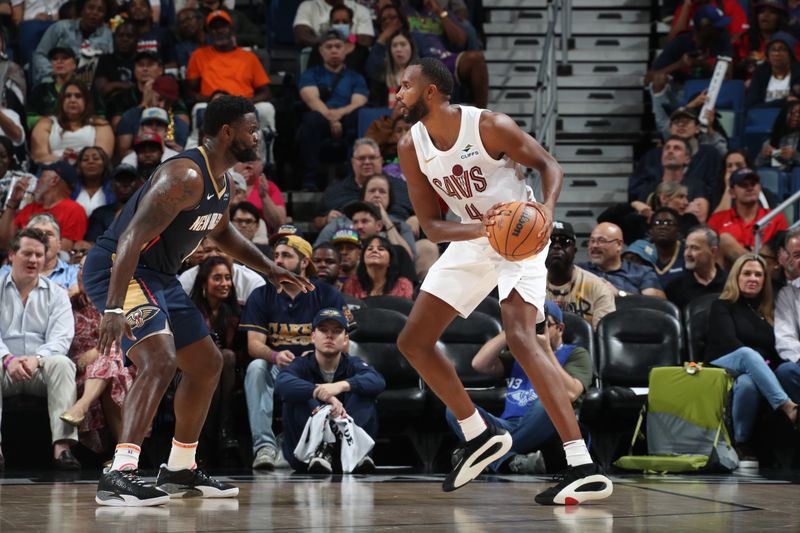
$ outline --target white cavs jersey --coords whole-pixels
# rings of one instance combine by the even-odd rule
[[[443,152],[435,147],[423,123],[419,122],[412,126],[411,132],[420,169],[449,207],[464,223],[480,221],[482,216],[490,207],[499,202],[523,201],[533,200],[532,191],[516,173],[516,163],[505,156],[499,160],[493,159],[486,151],[480,138],[479,123],[483,109],[461,105],[461,123],[458,138],[450,149]]]

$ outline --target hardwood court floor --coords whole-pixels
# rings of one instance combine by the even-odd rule
[[[535,476],[484,477],[453,493],[443,493],[440,488],[442,476],[407,475],[382,472],[372,476],[339,476],[328,479],[289,475],[286,470],[275,473],[219,476],[238,483],[242,490],[238,499],[173,501],[167,506],[151,508],[122,508],[98,507],[94,502],[95,483],[86,472],[83,477],[54,479],[49,474],[22,476],[10,472],[0,479],[0,532],[121,532],[338,531],[488,532],[523,531],[609,532],[614,531],[678,532],[693,531],[713,532],[800,531],[800,484],[773,476],[739,474],[727,476],[637,476],[615,477],[615,494],[606,502],[570,508],[540,506],[533,503],[533,496],[549,484],[548,478]]]

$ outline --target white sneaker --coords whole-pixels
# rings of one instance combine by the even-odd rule
[[[274,470],[278,454],[276,448],[271,445],[267,445],[259,448],[252,464],[252,469],[261,469]]]

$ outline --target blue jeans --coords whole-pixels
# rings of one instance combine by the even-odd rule
[[[476,407],[481,416],[488,422],[492,422],[498,427],[505,429],[510,433],[513,442],[510,451],[497,460],[490,464],[490,469],[494,472],[498,472],[502,464],[515,454],[526,454],[536,450],[548,440],[557,434],[555,429],[541,402],[537,399],[523,416],[506,419],[499,418],[489,413],[480,407]],[[445,413],[448,424],[460,440],[464,441],[463,433],[454,414],[448,408]]]
[[[750,438],[757,418],[761,397],[765,398],[773,409],[777,409],[790,399],[782,387],[775,374],[766,363],[761,355],[750,348],[743,347],[710,362],[714,365],[731,371],[736,375],[733,391],[732,413],[734,425],[735,440],[740,443],[747,442]]]
[[[800,364],[792,362],[784,362],[776,369],[775,373],[779,382],[790,398],[796,403],[800,403]]]
[[[255,453],[264,446],[270,445],[277,449],[276,439],[272,428],[273,416],[275,382],[280,368],[262,359],[254,359],[247,367],[244,384],[248,413],[249,422],[253,440],[253,452]]]

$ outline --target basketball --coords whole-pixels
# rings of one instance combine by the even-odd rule
[[[501,213],[494,217],[494,224],[488,227],[489,241],[493,249],[504,258],[510,261],[521,261],[537,254],[542,251],[547,244],[548,235],[546,224],[546,218],[539,203],[529,204],[525,202],[510,202],[504,206]]]

